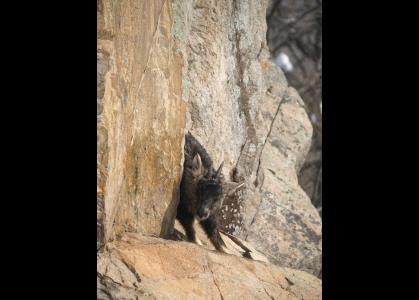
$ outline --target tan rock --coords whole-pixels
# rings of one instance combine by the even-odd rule
[[[321,280],[304,272],[271,265],[213,251],[209,251],[193,243],[172,241],[129,234],[122,237],[120,241],[109,243],[106,250],[98,255],[98,299],[306,299],[321,299]]]
[[[126,0],[98,0],[98,72],[97,77],[98,101],[98,155],[97,159],[98,181],[98,245],[126,231],[168,236],[173,228],[178,196],[177,192],[180,180],[183,149],[186,105],[181,97],[181,58],[175,52],[172,36],[172,9],[171,2],[162,0],[150,1]]]

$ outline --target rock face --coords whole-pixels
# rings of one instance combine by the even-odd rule
[[[308,149],[307,137],[310,126],[309,120],[305,116],[305,112],[302,101],[294,89],[289,88],[280,104],[278,114],[272,125],[271,132],[266,142],[261,155],[259,171],[260,183],[258,190],[260,194],[260,202],[255,204],[250,201],[244,205],[247,211],[256,211],[251,222],[246,225],[242,233],[246,239],[259,247],[269,257],[272,262],[285,266],[291,266],[318,275],[321,269],[321,223],[318,213],[307,196],[298,184],[297,173],[304,161],[304,155]]]
[[[127,0],[97,0],[98,35],[97,58],[97,169],[98,247],[123,232],[136,232],[163,236],[169,236],[173,227],[177,203],[183,153],[183,148],[186,106],[181,95],[181,58],[175,53],[172,35],[172,9],[171,2],[162,0],[149,1]]]
[[[270,60],[267,46],[265,17],[267,0],[234,1],[198,0],[98,0],[97,97],[97,165],[98,299],[173,299],[173,295],[179,299],[235,298],[264,299],[320,299],[321,281],[306,273],[285,268],[301,269],[318,276],[321,269],[321,218],[298,183],[298,175],[310,145],[312,129],[299,95],[289,86],[283,74]],[[182,169],[184,134],[188,129],[206,148],[217,166],[224,159],[224,175],[228,180],[245,183],[244,187],[224,200],[223,210],[218,217],[224,231],[247,242],[277,266],[213,252],[193,244],[137,236],[142,235],[166,238],[172,236]]]
[[[304,108],[304,104],[296,91],[288,85],[283,73],[269,59],[269,53],[266,43],[266,23],[265,18],[267,1],[254,0],[244,1],[198,1],[173,0],[174,25],[173,30],[177,50],[183,58],[182,79],[182,98],[187,102],[186,127],[205,147],[217,166],[224,159],[224,174],[229,180],[237,182],[245,181],[245,188],[225,200],[219,219],[225,231],[248,241],[269,258],[271,262],[284,266],[305,270],[317,276],[321,269],[321,218],[298,183],[298,175],[310,146],[312,133],[312,127]]]
[[[98,254],[98,299],[235,299],[321,299],[321,280],[304,272],[293,270],[207,250],[192,243],[170,241],[161,239],[128,234],[117,241],[107,244],[106,250]]]

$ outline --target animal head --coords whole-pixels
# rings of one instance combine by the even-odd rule
[[[206,169],[203,165],[199,154],[196,154],[192,162],[192,172],[196,187],[196,201],[197,199],[196,208],[196,215],[201,221],[206,219],[211,215],[215,214],[218,209],[222,206],[222,202],[225,196],[238,188],[241,184],[226,182],[221,172],[224,162],[222,162],[216,171],[212,168]]]

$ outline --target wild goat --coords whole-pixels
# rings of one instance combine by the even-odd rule
[[[240,186],[236,183],[226,182],[221,172],[223,163],[219,166],[217,170],[214,169],[212,160],[201,144],[188,132],[185,138],[185,151],[184,169],[180,187],[180,201],[177,210],[177,218],[184,228],[189,241],[202,245],[197,237],[193,226],[195,218],[199,221],[205,232],[212,243],[217,250],[223,252],[228,253],[226,246],[219,233],[216,216],[222,205],[222,201],[228,191],[230,192]]]

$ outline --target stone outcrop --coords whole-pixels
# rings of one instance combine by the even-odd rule
[[[199,246],[191,243],[170,241],[156,238],[128,234],[117,241],[107,244],[106,249],[98,254],[98,299],[104,300],[115,299],[242,299],[321,299],[321,280],[307,273],[234,256],[206,250]]]
[[[253,244],[261,252],[268,256],[271,262],[284,266],[302,269],[317,275],[321,268],[321,218],[298,183],[298,175],[310,146],[312,127],[304,109],[304,104],[296,91],[289,87],[282,71],[271,62],[266,44],[266,26],[265,17],[267,1],[252,0],[246,1],[193,1],[173,0],[174,25],[173,30],[177,51],[182,54],[183,61],[182,78],[182,97],[187,103],[186,126],[208,150],[216,165],[224,161],[224,175],[231,181],[246,183],[245,188],[225,199],[222,213],[219,218],[224,230]]]
[[[240,235],[255,245],[273,262],[283,266],[289,266],[318,275],[321,269],[321,222],[318,213],[305,193],[298,184],[297,173],[304,161],[304,156],[309,148],[308,140],[310,124],[306,117],[302,101],[294,89],[288,88],[279,107],[277,116],[272,125],[271,131],[264,146],[260,159],[259,174],[259,185],[257,190],[260,195],[259,202],[244,202],[245,212],[251,212],[252,219],[250,223],[246,223]]]
[[[176,210],[182,163],[186,105],[182,99],[181,90],[181,59],[174,50],[172,31],[173,16],[171,2],[164,0],[149,1],[127,0],[97,0],[98,21],[97,74],[97,144],[98,240],[98,247],[123,232],[135,232],[165,236],[169,236],[172,230]]]

